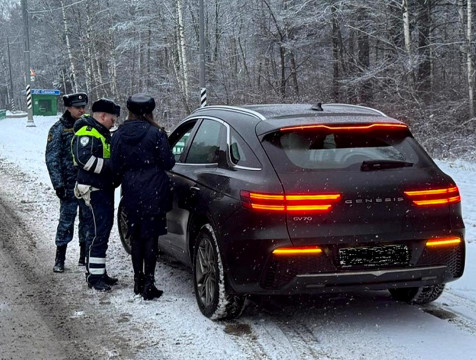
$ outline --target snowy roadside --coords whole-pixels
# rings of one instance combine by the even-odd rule
[[[285,303],[281,313],[271,316],[252,304],[238,321],[215,323],[203,317],[195,304],[191,274],[179,264],[171,261],[159,264],[156,275],[158,284],[164,289],[164,296],[157,301],[145,302],[132,295],[132,269],[129,258],[121,247],[116,228],[114,227],[108,252],[108,268],[111,274],[119,277],[121,285],[108,294],[98,294],[86,287],[82,270],[76,266],[77,254],[77,240],[73,240],[67,255],[67,271],[56,280],[64,284],[65,296],[82,297],[82,305],[71,309],[71,319],[88,316],[96,311],[109,315],[110,322],[103,326],[115,329],[113,334],[124,338],[135,358],[200,359],[222,359],[228,357],[238,359],[343,359],[354,358],[417,359],[476,358],[476,345],[473,338],[476,333],[476,286],[473,281],[476,270],[476,188],[473,184],[476,176],[476,164],[461,162],[437,162],[442,169],[454,178],[460,188],[463,198],[463,213],[467,229],[467,267],[463,278],[449,285],[449,291],[433,305],[423,308],[414,307],[392,301],[386,292],[345,294],[315,298],[302,298]],[[36,128],[25,128],[25,119],[8,119],[0,121],[0,125],[5,135],[0,141],[0,194],[8,199],[12,206],[36,236],[36,251],[45,271],[51,271],[54,260],[54,238],[58,214],[58,202],[50,184],[44,161],[44,150],[49,127],[56,121],[57,117],[35,117]],[[110,350],[109,358],[123,358],[123,354]]]

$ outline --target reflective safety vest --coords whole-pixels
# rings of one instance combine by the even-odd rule
[[[102,144],[103,151],[103,155],[102,158],[107,159],[111,158],[110,157],[110,144],[106,142],[106,138],[96,129],[88,125],[84,126],[78,130],[75,134],[76,137],[89,136],[94,137],[100,140]],[[76,158],[75,160],[73,149],[71,148],[73,155],[74,165],[77,165]]]

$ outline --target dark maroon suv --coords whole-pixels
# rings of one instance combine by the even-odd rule
[[[413,137],[407,125],[376,110],[364,107],[338,104],[298,105],[212,106],[196,110],[172,131],[169,140],[176,158],[176,165],[169,174],[174,184],[174,209],[167,214],[168,234],[159,238],[159,247],[192,268],[198,306],[204,315],[214,319],[236,317],[241,313],[245,296],[251,294],[295,294],[359,290],[388,289],[395,299],[420,304],[434,301],[443,291],[445,283],[457,279],[463,274],[465,254],[464,233],[459,191],[454,181],[440,170]],[[120,209],[119,222],[122,230],[127,220]],[[128,246],[127,236],[121,231],[123,242]]]

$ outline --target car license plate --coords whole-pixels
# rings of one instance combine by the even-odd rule
[[[359,266],[370,267],[400,265],[407,265],[409,261],[409,253],[407,245],[387,245],[383,246],[377,246],[359,247],[343,248],[339,249],[339,264],[344,267]]]

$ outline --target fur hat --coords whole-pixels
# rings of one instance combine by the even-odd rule
[[[154,98],[146,94],[140,93],[139,94],[135,94],[129,97],[127,101],[127,107],[130,112],[134,114],[141,115],[151,113],[155,108],[156,104]]]
[[[120,106],[116,104],[111,100],[103,98],[94,102],[92,106],[92,112],[103,112],[111,114],[118,116],[120,116]]]

